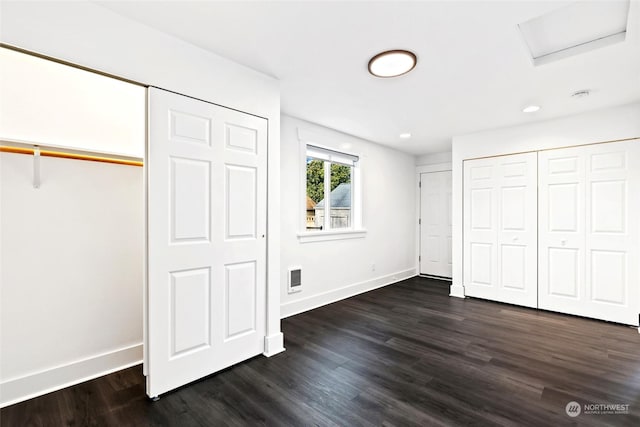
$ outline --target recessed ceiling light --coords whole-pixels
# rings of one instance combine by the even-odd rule
[[[522,112],[527,113],[531,113],[540,110],[540,106],[534,105],[529,105],[522,110]]]
[[[399,76],[408,73],[416,66],[417,58],[414,53],[404,50],[391,50],[377,54],[369,61],[368,68],[369,71],[373,76],[386,78]]]
[[[411,133],[402,133],[398,136],[401,138],[406,139],[411,138]]]

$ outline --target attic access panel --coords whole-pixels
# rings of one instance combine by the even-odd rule
[[[573,3],[529,20],[518,25],[521,33],[531,55],[534,65],[540,65],[593,50],[605,46],[624,41],[626,36],[630,0],[613,0],[605,2],[594,1]]]

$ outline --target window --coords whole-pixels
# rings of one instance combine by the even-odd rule
[[[354,178],[359,158],[355,156],[307,144],[306,149],[306,231],[336,231],[353,229],[355,223],[354,194],[355,190],[354,183]]]

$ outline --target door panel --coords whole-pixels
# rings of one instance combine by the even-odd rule
[[[480,189],[471,189],[471,203],[470,207],[471,225],[472,229],[477,230],[493,230],[492,218],[493,220],[492,197],[494,192],[494,188],[482,188]]]
[[[638,140],[592,145],[541,152],[539,165],[540,189],[539,205],[540,217],[540,280],[539,294],[540,308],[634,325],[638,325],[639,294],[637,285],[640,277],[638,264],[628,260],[639,260],[640,214],[640,153]]]
[[[225,193],[227,210],[226,215],[226,239],[251,238],[256,239],[256,204],[257,188],[256,169],[252,167],[244,167],[232,165],[226,165],[226,189]]]
[[[522,231],[526,229],[526,211],[525,213],[526,203],[525,201],[527,188],[524,186],[520,186],[516,187],[502,187],[500,216],[501,220],[501,229],[504,231]]]
[[[580,148],[565,149],[540,152],[538,161],[539,169],[539,296],[539,308],[552,309],[562,312],[562,307],[569,307],[571,312],[575,312],[580,305],[580,301],[584,298],[581,285],[584,281],[585,258],[584,195],[585,164]]]
[[[250,262],[228,265],[225,266],[226,298],[226,324],[227,326],[225,340],[231,339],[241,334],[249,333],[255,331],[256,321],[255,315],[256,289],[256,273],[255,262]]]
[[[471,284],[477,285],[493,286],[492,268],[495,263],[493,258],[494,246],[492,243],[470,243],[470,252],[471,270],[470,272]]]
[[[200,268],[169,273],[171,278],[170,317],[170,335],[172,339],[171,352],[171,358],[179,357],[187,352],[197,351],[210,345],[210,335],[209,331],[211,312],[210,298],[211,288],[210,268]]]
[[[501,282],[504,287],[513,289],[524,290],[526,285],[525,278],[527,273],[526,262],[526,254],[527,250],[526,246],[506,244],[501,244]]]
[[[549,231],[556,232],[578,232],[578,213],[581,208],[578,204],[581,192],[578,182],[563,184],[549,184],[548,189],[548,193],[549,207],[548,211]]]
[[[420,258],[420,273],[430,275],[445,277],[451,277],[452,273],[451,250],[451,171],[427,173],[421,174],[421,193]]]
[[[210,217],[209,207],[211,190],[210,185],[210,162],[174,157],[170,157],[170,180],[171,184],[170,193],[171,239],[174,243],[185,241],[210,241],[209,221]]]
[[[464,230],[463,277],[466,295],[532,307],[537,307],[537,273],[536,258],[537,254],[536,193],[536,153],[514,155],[464,161]]]
[[[579,249],[570,249],[549,247],[548,252],[549,266],[548,270],[549,292],[552,296],[569,297],[575,299],[579,299],[579,283],[581,279],[580,269],[581,265],[579,261],[580,252]]]
[[[591,250],[591,295],[592,301],[616,304],[624,304],[626,296],[626,290],[629,285],[625,277],[626,265],[626,253],[619,251],[611,251]]]
[[[147,321],[147,393],[153,397],[264,352],[266,298],[266,120],[151,87],[149,91],[149,142],[147,163],[148,183],[148,294],[146,299]]]
[[[591,189],[592,200],[591,207],[591,231],[594,233],[625,233],[626,217],[626,205],[625,201],[626,195],[626,182],[623,180],[613,180],[607,181],[591,182]],[[596,204],[592,201],[598,201]]]

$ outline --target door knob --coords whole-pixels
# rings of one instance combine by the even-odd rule
[[[512,241],[515,242],[519,240],[520,239],[516,236],[512,238]]]
[[[561,245],[564,246],[566,245],[566,240],[562,239],[564,240],[561,240]]]

